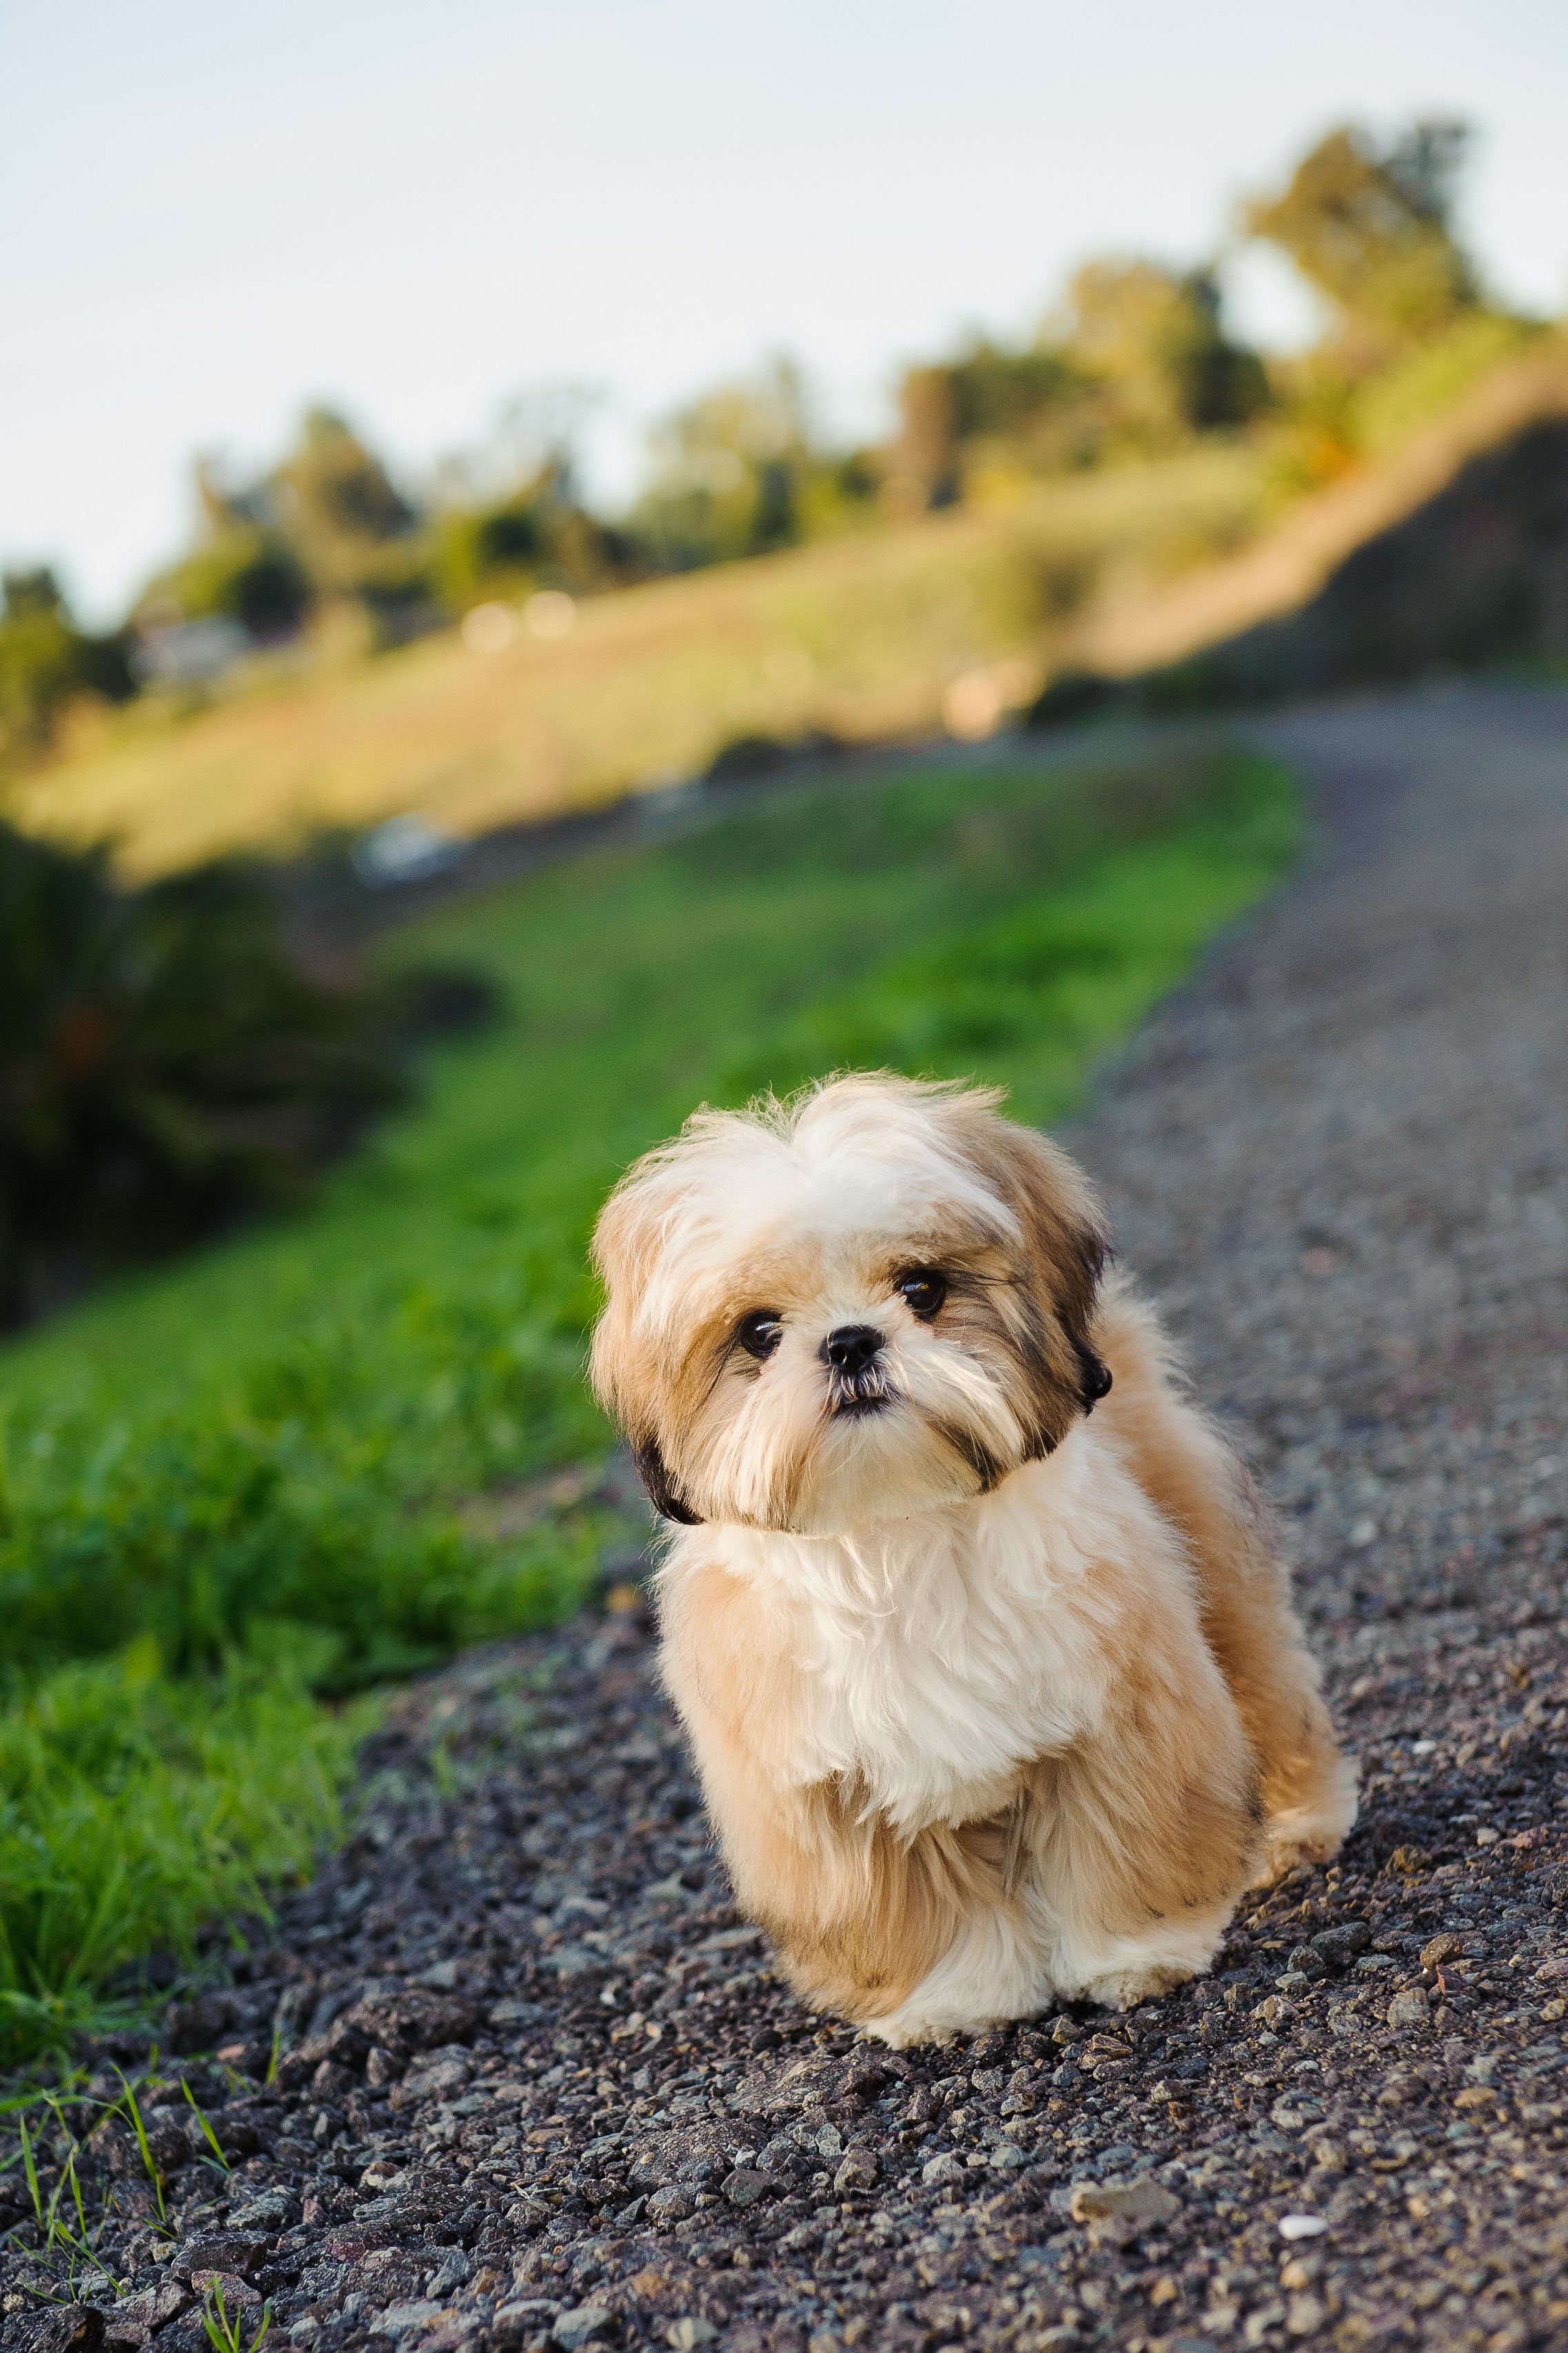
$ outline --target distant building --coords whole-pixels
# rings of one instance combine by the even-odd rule
[[[143,687],[185,687],[205,685],[219,680],[256,646],[254,636],[239,622],[229,617],[216,617],[176,622],[144,630],[131,659],[132,672]]]

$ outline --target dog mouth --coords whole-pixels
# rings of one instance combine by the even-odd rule
[[[898,1394],[884,1381],[874,1377],[835,1381],[830,1389],[828,1399],[829,1411],[835,1419],[856,1419],[870,1418],[890,1409],[898,1400]]]

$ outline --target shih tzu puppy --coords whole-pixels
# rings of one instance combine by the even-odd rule
[[[842,1076],[789,1103],[694,1115],[676,1140],[634,1166],[602,1212],[595,1250],[607,1298],[592,1352],[596,1388],[628,1432],[655,1506],[674,1525],[660,1575],[664,1676],[689,1733],[739,1900],[773,1936],[803,1997],[896,2045],[1037,2012],[1060,1999],[1126,2008],[1207,1969],[1242,1891],[1335,1851],[1355,1815],[1354,1773],[1338,1750],[1268,1519],[1240,1464],[1184,1391],[1153,1313],[1104,1272],[1108,1235],[1086,1180],[1060,1149],[996,1113],[997,1094],[878,1076]]]

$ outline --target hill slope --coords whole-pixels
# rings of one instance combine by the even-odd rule
[[[546,644],[521,630],[498,651],[476,652],[454,632],[353,668],[275,679],[178,722],[152,704],[127,713],[89,746],[18,787],[16,807],[24,824],[68,839],[114,838],[128,872],[145,877],[236,849],[289,849],[322,828],[359,828],[413,807],[465,834],[592,807],[700,771],[725,743],[751,733],[797,739],[820,730],[856,743],[940,734],[948,689],[972,672],[1000,711],[1026,706],[1045,677],[1070,670],[1124,679],[1187,659],[1306,607],[1346,561],[1442,499],[1466,470],[1568,412],[1568,337],[1485,321],[1484,329],[1424,352],[1370,395],[1364,464],[1324,492],[1287,500],[1268,444],[1216,444],[1181,458],[1055,482],[1006,510],[961,509],[878,532],[608,594],[583,604],[570,637]]]
[[[1536,563],[1535,543],[1552,534],[1542,491],[1562,467],[1553,458],[1568,419],[1568,338],[1553,332],[1527,354],[1499,368],[1381,464],[1302,506],[1264,542],[1159,594],[1105,600],[1065,637],[1064,650],[1076,667],[1110,677],[1131,678],[1225,647],[1256,646],[1258,677],[1249,681],[1247,659],[1213,669],[1215,685],[1244,692],[1261,684],[1267,646],[1277,671],[1276,691],[1310,691],[1361,675],[1391,678],[1421,669],[1416,648],[1425,630],[1432,662],[1465,663],[1511,651],[1568,649],[1506,641],[1507,615],[1487,627],[1477,613],[1477,597],[1507,600],[1506,579]],[[1308,609],[1342,582],[1347,590],[1329,636],[1342,640],[1339,666],[1329,658],[1324,628],[1308,622]],[[1375,645],[1392,638],[1408,641],[1411,657],[1391,665],[1370,658]],[[1396,545],[1404,552],[1391,563],[1368,563],[1371,550]],[[1369,659],[1358,671],[1351,636],[1368,639]],[[1290,654],[1279,633],[1292,630]]]
[[[288,848],[321,828],[359,828],[416,807],[464,833],[598,803],[701,769],[721,744],[751,732],[794,735],[822,728],[858,742],[937,733],[948,682],[979,665],[1001,664],[1004,697],[1022,704],[1038,683],[1041,642],[1087,598],[1134,579],[1151,586],[1250,538],[1265,522],[1258,461],[1247,449],[1219,447],[1173,461],[1056,484],[1003,513],[957,510],[879,532],[607,594],[582,604],[572,636],[546,645],[521,633],[497,653],[473,652],[454,632],[331,675],[276,684],[173,725],[150,706],[129,714],[97,748],[37,776],[18,800],[23,822],[57,835],[119,839],[127,871],[147,876],[238,847]]]

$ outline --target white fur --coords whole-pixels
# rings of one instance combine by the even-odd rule
[[[684,1530],[673,1539],[661,1575],[670,1581],[705,1564],[720,1564],[757,1593],[761,1640],[799,1668],[808,1712],[772,1763],[780,1788],[849,1782],[903,1835],[984,1818],[1003,1804],[1020,1767],[1090,1740],[1101,1725],[1115,1668],[1118,1624],[1094,1574],[1097,1560],[1133,1561],[1167,1611],[1178,1596],[1195,1624],[1192,1572],[1171,1526],[1154,1513],[1116,1449],[1083,1423],[1049,1459],[1024,1465],[988,1497],[868,1523],[849,1534],[822,1538],[721,1525]],[[1208,1967],[1229,1910],[1158,1927],[1143,1937],[1104,1939],[1079,1914],[1070,1876],[1049,1869],[1048,1850],[1026,1858],[1017,1914],[996,1910],[974,1919],[901,2009],[868,2029],[898,2044],[974,2021],[1035,2014],[1057,1994],[1123,2005],[1158,1971],[1187,1976]]]
[[[1048,1945],[1033,1931],[1033,1925],[998,1908],[972,1914],[953,1943],[910,1995],[897,2009],[866,2023],[865,2032],[896,2049],[972,2029],[976,2020],[1002,2021],[1036,2016],[1051,2006],[1060,1989],[1052,1977]]]
[[[1169,1547],[1138,1491],[1085,1425],[1048,1461],[1026,1465],[987,1498],[869,1523],[850,1534],[816,1538],[734,1527],[692,1528],[675,1538],[662,1575],[671,1579],[700,1560],[718,1560],[754,1588],[764,1606],[770,1641],[802,1668],[813,1711],[781,1765],[781,1781],[803,1787],[834,1778],[860,1780],[870,1802],[907,1834],[936,1822],[958,1823],[987,1811],[980,1793],[1010,1781],[1021,1763],[1067,1746],[1099,1721],[1108,1670],[1106,1631],[1090,1574],[1097,1543],[1145,1532],[1158,1553]]]

